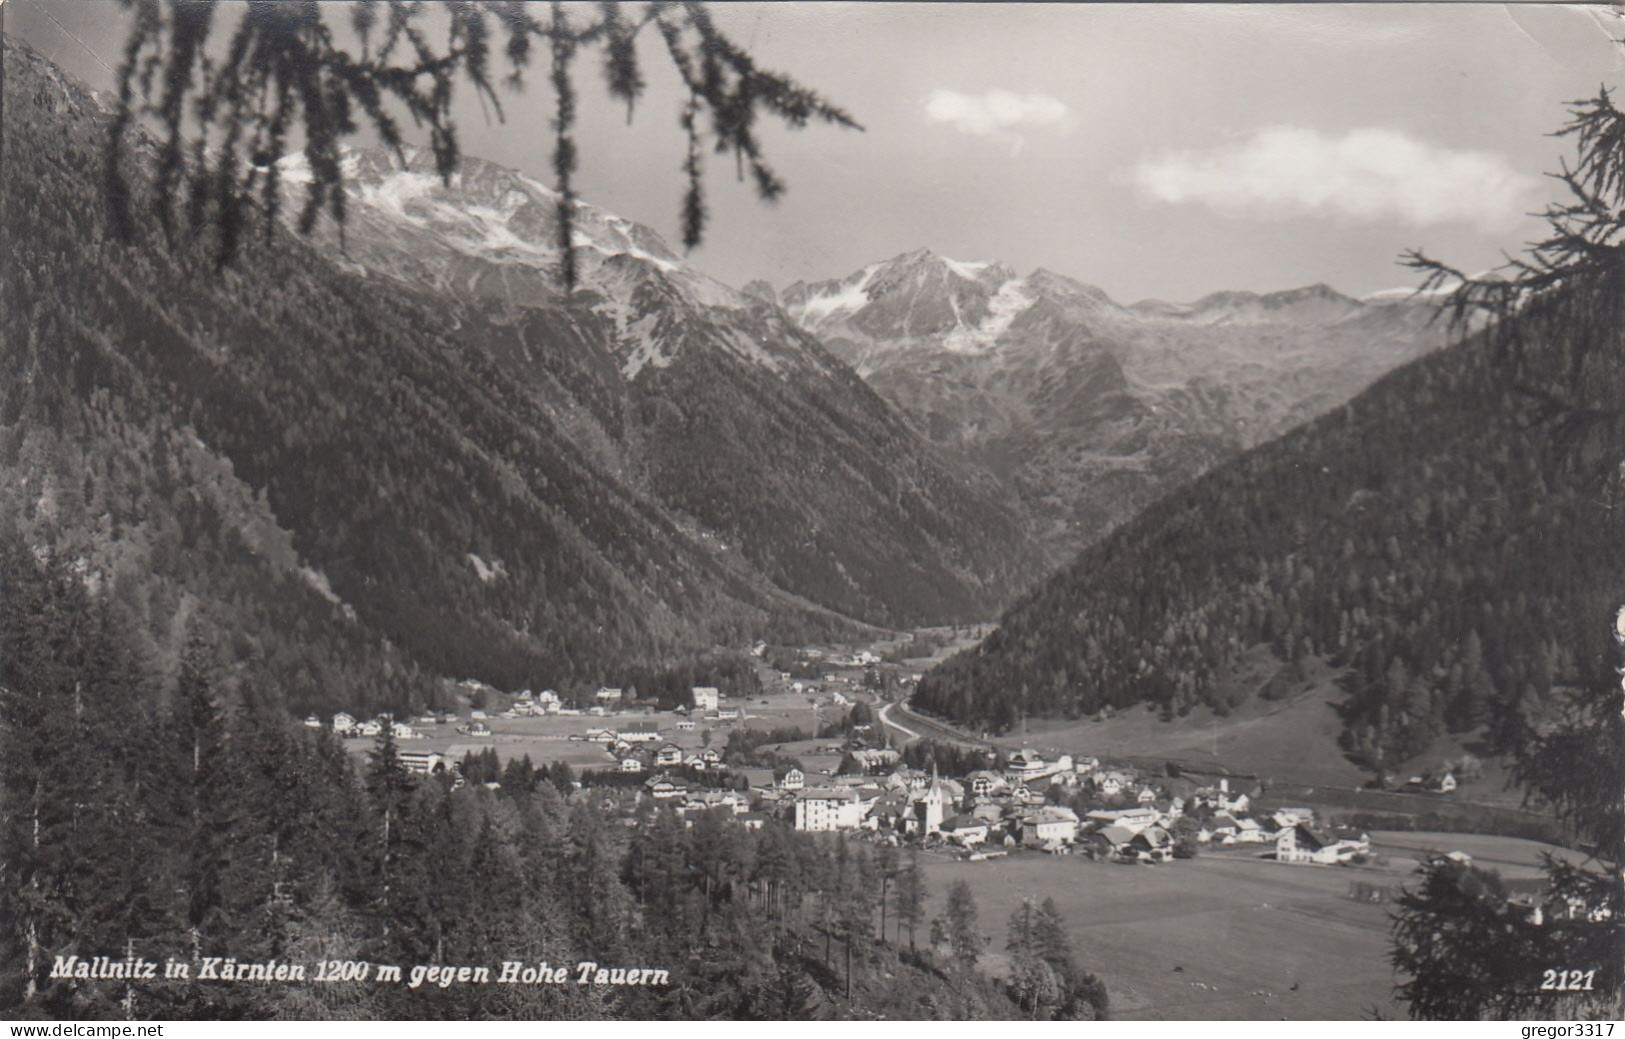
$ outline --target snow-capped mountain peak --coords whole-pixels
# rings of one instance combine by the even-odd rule
[[[472,156],[464,157],[459,170],[446,182],[437,172],[431,151],[408,147],[398,156],[388,151],[346,148],[342,160],[352,215],[408,225],[449,252],[502,264],[517,264],[554,272],[559,260],[558,193],[534,177]],[[583,285],[591,287],[597,266],[606,258],[626,256],[688,281],[713,303],[742,305],[732,291],[691,269],[657,232],[578,200],[573,210],[573,245],[578,249]],[[281,161],[280,176],[291,186],[310,181],[309,165],[302,152]]]
[[[836,333],[875,340],[928,338],[953,351],[969,352],[989,349],[1034,298],[1015,271],[1000,262],[962,261],[942,256],[923,248],[867,265],[846,277],[809,284],[800,281],[783,291],[779,299],[787,312],[809,331]]]
[[[336,261],[365,276],[382,276],[480,308],[512,313],[524,308],[567,306],[579,320],[594,314],[625,379],[634,379],[647,368],[667,368],[683,350],[719,349],[778,374],[830,363],[821,351],[811,350],[803,332],[772,306],[772,294],[738,292],[695,269],[654,230],[578,199],[571,218],[578,280],[575,295],[566,298],[559,280],[559,194],[526,173],[467,155],[450,180],[441,179],[430,151],[409,148],[402,153],[354,149],[343,154],[348,207],[343,250],[334,249]],[[278,168],[291,193],[311,177],[303,154],[285,158]]]

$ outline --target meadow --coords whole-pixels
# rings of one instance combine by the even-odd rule
[[[1407,872],[1417,863],[1433,853],[1459,851],[1472,856],[1474,865],[1495,871],[1509,879],[1526,879],[1542,876],[1543,857],[1547,854],[1575,863],[1585,861],[1584,853],[1531,840],[1490,835],[1416,831],[1370,831],[1373,853],[1387,858],[1391,866]]]
[[[922,859],[929,887],[931,916],[940,911],[949,884],[962,878],[972,886],[982,930],[991,936],[983,967],[998,975],[1005,971],[1004,939],[1008,918],[1024,898],[1053,897],[1066,921],[1079,962],[1106,983],[1113,1019],[1358,1019],[1376,1009],[1388,1017],[1404,1017],[1403,1006],[1393,1000],[1394,977],[1388,964],[1387,907],[1348,899],[1350,880],[1371,878],[1365,870],[1276,864],[1248,852],[1215,854],[1158,866],[1107,864],[1076,856],[1055,857],[1027,854],[982,862],[955,861],[933,856]]]
[[[656,722],[662,739],[654,747],[669,742],[691,752],[706,747],[705,731],[710,730],[710,746],[720,751],[732,729],[798,727],[811,732],[814,714],[807,698],[776,681],[768,683],[757,696],[725,700],[722,706],[742,708],[746,715],[741,721],[726,723],[696,717],[694,730],[679,731],[676,725],[685,718],[672,712],[632,709],[600,717],[585,714],[506,718],[494,711],[486,721],[493,735],[472,738],[455,730],[469,721],[465,716],[453,724],[411,724],[425,738],[400,741],[402,749],[438,751],[460,760],[465,750],[493,747],[502,762],[528,754],[535,765],[564,761],[574,769],[614,767],[614,762],[601,743],[570,739],[596,729],[613,729],[635,722]],[[347,739],[347,750],[365,755],[375,744],[371,738]]]

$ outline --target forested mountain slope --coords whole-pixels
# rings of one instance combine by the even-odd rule
[[[0,377],[0,466],[5,467],[5,516],[35,543],[69,553],[92,581],[106,581],[172,665],[177,631],[194,614],[234,636],[242,658],[276,662],[269,674],[294,706],[341,702],[356,708],[422,701],[431,675],[475,676],[500,685],[598,679],[609,666],[775,629],[814,631],[849,624],[774,587],[745,562],[709,547],[652,499],[579,449],[533,388],[518,385],[489,344],[457,336],[457,323],[436,302],[344,275],[291,235],[254,247],[234,269],[216,273],[201,242],[167,247],[149,224],[127,245],[108,235],[99,171],[108,107],[31,51],[8,40],[5,53],[4,352]]]
[[[1536,312],[1519,318],[1550,363],[1509,366],[1478,337],[1391,372],[1344,407],[1248,453],[1160,501],[1015,604],[985,643],[946,662],[923,679],[915,704],[951,718],[1001,728],[1025,716],[1082,717],[1106,705],[1157,704],[1170,716],[1207,705],[1222,712],[1221,679],[1249,648],[1268,643],[1284,663],[1315,654],[1346,668],[1345,744],[1358,759],[1374,767],[1414,755],[1442,730],[1485,729],[1491,747],[1505,748],[1546,713],[1552,693],[1609,652],[1608,619],[1625,599],[1625,515],[1605,491],[1604,476],[1625,460],[1625,432],[1617,413],[1578,425],[1551,415],[1540,389],[1568,377],[1566,333]],[[1624,393],[1618,363],[1587,368],[1587,377],[1613,379],[1612,400]],[[1601,354],[1618,358],[1624,331],[1615,327]]]
[[[574,291],[565,294],[558,275],[558,195],[523,173],[468,156],[448,185],[435,174],[432,156],[408,148],[400,155],[358,150],[346,153],[348,216],[342,240],[329,228],[318,238],[326,256],[395,293],[405,287],[445,307],[458,323],[456,340],[488,348],[520,389],[531,393],[595,461],[690,524],[709,543],[737,553],[781,587],[869,623],[904,625],[985,618],[1040,576],[1039,554],[1021,509],[998,483],[974,465],[951,462],[847,367],[776,307],[717,282],[691,266],[653,230],[581,202],[575,205],[573,231],[578,276]],[[306,178],[299,155],[283,163],[290,185]]]

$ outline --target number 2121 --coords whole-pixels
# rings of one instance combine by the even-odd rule
[[[1595,971],[1563,970],[1548,969],[1543,972],[1543,980],[1540,988],[1544,991],[1592,991]]]

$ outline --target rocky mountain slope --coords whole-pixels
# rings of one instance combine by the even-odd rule
[[[1352,300],[1324,286],[1267,294],[1220,292],[1188,305],[1148,301],[1122,307],[1100,290],[1041,268],[1023,277],[1003,264],[959,262],[920,249],[829,282],[792,284],[778,298],[788,314],[856,368],[881,394],[899,405],[936,443],[1007,475],[1042,524],[1043,537],[1057,558],[1066,558],[1158,497],[1218,463],[1346,400],[1380,374],[1439,345],[1425,308],[1401,299]]]
[[[347,159],[353,186],[342,248],[329,233],[322,246],[352,269],[396,292],[402,285],[445,304],[460,323],[459,337],[485,344],[601,465],[661,503],[711,541],[736,551],[780,586],[822,605],[873,623],[899,625],[983,616],[1038,576],[1038,552],[1022,511],[977,466],[944,456],[815,339],[769,302],[721,284],[692,268],[652,230],[580,203],[573,217],[579,286],[566,298],[558,279],[557,195],[525,174],[471,158],[448,186],[433,173],[429,155],[356,152]],[[285,171],[296,185],[304,174],[295,159]]]
[[[0,387],[0,518],[38,546],[69,556],[173,660],[191,618],[230,636],[231,653],[295,706],[422,703],[440,676],[480,678],[501,686],[599,681],[624,665],[771,634],[790,638],[853,628],[852,615],[885,623],[983,613],[1030,573],[1017,516],[929,447],[881,400],[776,311],[709,293],[631,227],[621,249],[591,269],[593,291],[567,301],[489,295],[487,285],[518,285],[526,264],[484,265],[469,253],[452,282],[399,277],[381,269],[389,242],[448,277],[410,220],[374,236],[390,209],[356,204],[348,254],[286,234],[253,246],[232,270],[214,272],[203,240],[168,246],[149,221],[126,243],[109,234],[98,176],[109,106],[27,48],[8,40],[5,53],[4,342]],[[145,197],[146,159],[138,153],[131,184]],[[358,191],[393,183],[381,172]]]

